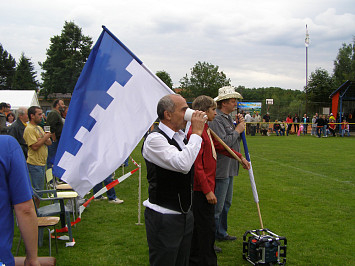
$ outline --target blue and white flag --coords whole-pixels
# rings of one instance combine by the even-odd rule
[[[94,186],[105,179],[121,165],[140,141],[157,117],[156,109],[158,101],[165,95],[175,93],[166,86],[161,80],[148,70],[138,58],[106,28],[103,25],[103,30],[97,42],[93,48],[78,80],[74,90],[60,140],[53,169],[54,175],[69,183],[82,197]]]

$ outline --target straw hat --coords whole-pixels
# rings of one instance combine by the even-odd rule
[[[235,91],[235,87],[231,86],[227,86],[220,88],[218,91],[218,96],[215,98],[214,99],[216,102],[227,99],[235,98],[238,99],[243,99],[243,98],[240,93],[239,93]]]

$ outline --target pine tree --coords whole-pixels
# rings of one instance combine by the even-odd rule
[[[16,71],[14,78],[13,85],[13,89],[20,90],[36,90],[37,92],[38,87],[38,83],[36,80],[36,72],[34,71],[34,67],[33,63],[29,59],[25,57],[24,53],[22,53],[21,57],[17,66]]]
[[[16,62],[14,58],[5,50],[4,50],[2,45],[0,43],[0,89],[3,90],[9,90],[12,88],[12,84],[16,69]]]
[[[92,41],[91,37],[85,36],[82,33],[82,29],[73,22],[65,22],[61,35],[52,37],[50,46],[47,50],[47,57],[45,61],[39,65],[44,69],[41,75],[43,81],[41,93],[47,96],[52,93],[69,93],[73,92],[76,82],[89,55],[91,50]]]

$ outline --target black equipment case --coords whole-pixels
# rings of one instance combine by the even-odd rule
[[[285,237],[279,236],[272,232],[268,229],[258,229],[246,231],[243,237],[243,258],[249,262],[254,265],[271,265],[276,264],[281,265],[285,265],[286,261],[286,253],[287,241]]]

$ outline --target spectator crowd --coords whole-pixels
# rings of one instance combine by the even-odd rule
[[[14,227],[12,208],[14,209],[19,228],[26,247],[26,265],[39,265],[37,257],[37,252],[38,230],[36,209],[40,208],[40,198],[45,187],[46,171],[53,167],[54,161],[66,116],[68,108],[61,99],[56,99],[53,103],[52,108],[47,117],[39,106],[24,107],[20,107],[13,113],[10,103],[0,102],[0,142],[1,146],[0,153],[0,196],[2,199],[0,205],[0,224],[6,228],[0,242],[0,265],[14,265],[14,260],[11,250]],[[116,197],[115,188],[107,190],[108,202],[119,204],[124,202]],[[105,185],[111,182],[115,174],[112,174],[104,180]],[[102,186],[101,182],[94,187],[94,192],[99,191]],[[78,196],[78,205],[83,204],[86,200]],[[107,197],[102,196],[96,200],[102,200],[107,199]],[[55,180],[52,182],[60,182]]]
[[[278,136],[287,136],[291,134],[304,135],[310,134],[317,137],[337,136],[337,131],[339,136],[350,136],[349,124],[345,118],[338,124],[333,114],[325,115],[314,114],[311,118],[304,114],[300,117],[288,115],[285,119],[272,121],[268,112],[262,116],[257,112],[239,112],[234,117],[230,114],[236,109],[238,99],[243,97],[231,86],[220,88],[215,99],[204,95],[197,97],[192,104],[193,112],[190,119],[184,118],[188,108],[186,100],[179,95],[167,95],[161,98],[157,106],[157,113],[159,121],[146,136],[142,149],[142,154],[146,162],[149,198],[144,202],[147,239],[149,250],[149,262],[153,265],[217,265],[217,253],[222,252],[221,248],[215,245],[216,241],[234,241],[236,237],[228,234],[228,214],[232,203],[234,178],[239,172],[239,165],[248,170],[250,165],[240,152],[240,143],[243,132],[252,136],[259,134],[266,136],[274,133]],[[32,189],[39,192],[44,188],[46,170],[52,168],[68,110],[62,99],[56,99],[47,117],[40,107],[34,106],[27,108],[21,107],[13,114],[10,104],[0,102],[0,135],[10,135],[14,137],[0,136],[2,147],[0,154],[0,174],[5,173],[21,184],[17,191],[16,184],[11,183],[7,192],[4,178],[0,180],[0,196],[4,196],[2,191],[6,190],[5,197],[11,199],[7,206],[13,205],[21,233],[25,241],[28,261],[33,265],[38,265],[36,244],[37,238],[34,228],[35,207],[40,207],[40,199],[33,196]],[[0,212],[0,222],[10,224],[7,235],[0,242],[0,260],[12,265],[11,245],[13,236],[13,216],[11,208],[7,208],[6,217]],[[119,204],[124,201],[117,198],[113,187],[107,193],[109,202]],[[8,169],[12,159],[17,161],[18,167],[12,171]],[[114,175],[110,174],[104,181],[105,186],[110,183]],[[102,188],[101,182],[93,188],[94,193]],[[32,213],[29,217],[23,215],[23,208]],[[21,193],[22,197],[16,198],[13,193]],[[108,199],[102,196],[96,200]]]
[[[305,114],[300,118],[297,113],[293,116],[289,114],[285,119],[280,121],[278,120],[271,121],[269,111],[262,118],[257,110],[251,115],[249,111],[244,112],[240,111],[243,115],[246,123],[246,134],[249,135],[254,136],[258,134],[265,136],[270,136],[273,132],[277,136],[288,136],[295,133],[298,136],[310,134],[311,136],[320,137],[340,136],[341,137],[350,137],[350,127],[346,116],[341,118],[341,123],[337,122],[335,117],[332,112],[328,115],[324,114],[322,115],[315,113],[311,118]],[[351,119],[353,115],[349,114],[347,118]]]

